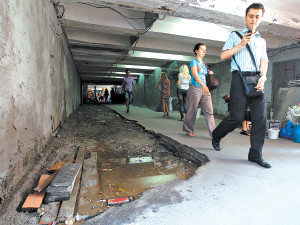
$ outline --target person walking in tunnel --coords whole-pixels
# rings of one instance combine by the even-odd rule
[[[126,69],[126,76],[123,80],[122,87],[124,94],[125,92],[126,106],[126,113],[129,113],[129,106],[132,102],[132,85],[136,91],[136,88],[133,77],[130,76],[130,70]]]
[[[115,92],[113,87],[110,91],[111,101],[111,103],[115,103]]]
[[[107,88],[106,87],[104,94],[106,103],[108,100],[109,93]]]
[[[194,52],[197,56],[190,62],[190,70],[192,75],[191,84],[188,90],[187,96],[188,104],[186,118],[183,125],[183,131],[185,131],[187,136],[197,136],[193,133],[194,131],[194,127],[197,113],[199,105],[200,104],[201,109],[205,117],[208,130],[210,136],[212,136],[212,133],[215,128],[215,123],[213,111],[212,101],[210,92],[206,84],[206,76],[209,72],[209,74],[213,74],[213,72],[207,69],[206,65],[202,60],[206,53],[206,45],[202,43],[197,43],[194,48]]]
[[[186,115],[187,111],[187,91],[188,91],[191,80],[191,77],[189,73],[189,69],[187,65],[182,65],[179,70],[180,72],[178,75],[177,90],[177,94],[179,102],[179,106],[180,114],[181,116],[180,121],[183,121],[184,119],[184,112]]]
[[[161,93],[162,102],[164,114],[164,118],[168,116],[169,116],[168,107],[168,106],[167,102],[170,96],[170,82],[168,78],[167,79],[167,74],[164,72],[162,72],[160,78],[158,89]]]
[[[259,3],[253,3],[246,9],[245,18],[246,27],[242,31],[238,31],[242,37],[239,37],[236,32],[232,32],[229,37],[222,50],[221,56],[221,60],[225,60],[232,57],[231,64],[232,79],[230,93],[230,103],[229,114],[217,127],[213,132],[212,146],[218,151],[221,151],[220,143],[221,139],[231,132],[244,120],[247,104],[249,104],[251,115],[252,124],[250,140],[251,146],[248,155],[248,160],[257,164],[265,168],[270,168],[271,166],[268,162],[264,161],[262,155],[266,130],[266,105],[264,93],[258,97],[246,97],[242,81],[241,75],[250,76],[261,75],[255,88],[258,92],[264,89],[264,85],[267,79],[266,77],[268,66],[268,58],[266,50],[266,42],[261,36],[257,30],[257,28],[261,22],[265,10],[263,5]],[[249,44],[254,56],[255,57],[251,57],[250,52],[246,45]],[[255,69],[259,67],[259,71]]]

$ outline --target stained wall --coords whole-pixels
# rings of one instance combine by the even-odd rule
[[[56,14],[52,4],[48,1],[33,0],[29,1],[9,0],[2,0],[0,6],[0,122],[0,204],[21,179],[34,158],[43,151],[44,147],[60,125],[80,104],[80,81],[60,26],[57,20]]]

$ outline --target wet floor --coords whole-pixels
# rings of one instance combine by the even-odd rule
[[[76,139],[77,142],[84,143],[87,147],[89,154],[96,153],[96,172],[83,173],[83,176],[88,176],[89,183],[85,189],[81,188],[80,198],[77,211],[79,215],[88,216],[103,212],[109,208],[105,200],[107,199],[130,196],[136,199],[140,198],[144,191],[157,186],[162,185],[175,179],[187,179],[193,175],[199,166],[185,159],[173,156],[155,137],[133,121],[129,121],[102,105],[84,105],[75,112],[70,118],[71,125],[66,126],[67,130],[62,130],[61,137]],[[93,166],[92,162],[85,170]],[[90,155],[86,158],[92,157]]]

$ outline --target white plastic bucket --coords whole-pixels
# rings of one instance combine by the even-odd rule
[[[268,135],[269,139],[278,139],[280,130],[275,129],[271,128],[272,129],[268,129]]]

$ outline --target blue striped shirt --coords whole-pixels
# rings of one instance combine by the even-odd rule
[[[251,38],[249,44],[254,56],[258,72],[259,70],[261,60],[267,59],[268,61],[268,58],[266,50],[266,42],[257,31]],[[235,57],[236,60],[238,64],[241,69],[241,71],[252,71],[252,72],[256,71],[256,69],[251,59],[248,49],[244,46],[236,52]],[[223,47],[222,51],[228,50],[239,44],[241,42],[241,38],[234,32],[232,32],[229,37],[227,41]],[[232,57],[231,60],[231,71],[238,70],[238,67]],[[241,31],[238,32],[243,36],[247,33],[248,29],[245,28]]]

